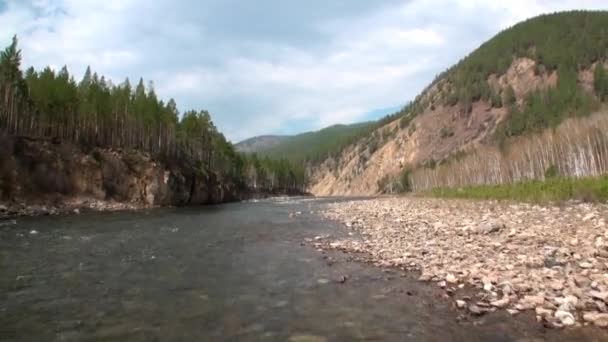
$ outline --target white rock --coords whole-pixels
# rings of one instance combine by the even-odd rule
[[[574,325],[576,321],[574,317],[570,312],[566,311],[559,310],[555,312],[555,317],[565,326],[570,326]]]
[[[452,283],[453,284],[458,282],[458,280],[454,275],[450,273],[450,274],[447,275],[445,279],[448,283]]]
[[[31,235],[35,235],[38,234],[38,231],[36,230],[32,230],[28,233]]]
[[[464,308],[466,306],[466,302],[463,300],[456,300],[456,306],[460,309]]]
[[[579,267],[580,267],[584,269],[588,269],[593,267],[593,264],[592,264],[588,262],[581,262],[580,264],[579,262]]]

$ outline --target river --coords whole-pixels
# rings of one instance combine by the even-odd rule
[[[131,212],[97,213],[69,216],[18,219],[16,224],[0,226],[0,341],[94,341],[105,340],[154,341],[346,341],[355,340],[378,341],[477,341],[598,340],[598,331],[585,329],[559,330],[544,329],[530,314],[511,317],[504,313],[494,313],[478,318],[466,317],[434,286],[416,281],[416,275],[384,270],[368,265],[349,261],[347,255],[322,253],[302,241],[326,233],[336,236],[346,234],[346,230],[314,214],[330,199],[291,198],[203,207],[155,209]],[[292,212],[302,212],[296,218],[289,218]]]

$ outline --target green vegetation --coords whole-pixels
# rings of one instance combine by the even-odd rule
[[[286,158],[294,162],[308,161],[317,162],[322,162],[325,158],[339,154],[344,147],[352,143],[369,132],[370,127],[372,123],[366,122],[350,125],[334,125],[318,131],[305,133],[286,138],[281,143],[258,152],[259,155],[274,158]]]
[[[193,162],[203,174],[213,174],[223,182],[230,182],[245,187],[275,191],[303,189],[306,182],[304,169],[285,161],[258,160],[254,158],[241,156],[217,129],[206,110],[190,110],[180,115],[174,100],[164,101],[159,99],[151,82],[147,86],[141,78],[134,89],[128,79],[117,85],[87,68],[81,81],[77,82],[65,66],[57,72],[48,66],[41,71],[30,68],[23,74],[21,67],[21,53],[15,36],[10,44],[0,55],[0,134],[24,135],[68,141],[89,147],[108,147],[130,149],[148,152],[165,162]]]
[[[539,16],[518,24],[498,34],[449,70],[439,76],[438,79],[446,78],[450,85],[450,91],[445,97],[445,103],[451,105],[459,103],[465,107],[473,101],[483,100],[491,102],[496,108],[504,104],[511,108],[511,115],[501,132],[508,136],[519,135],[549,127],[554,127],[569,116],[589,114],[596,106],[594,98],[583,91],[577,82],[577,72],[582,69],[589,69],[593,63],[606,60],[608,48],[608,11],[573,11]],[[555,88],[529,93],[522,108],[515,106],[515,97],[512,87],[507,88],[500,97],[490,89],[487,79],[492,74],[503,75],[511,65],[513,58],[526,57],[537,62],[536,74],[546,74],[556,71],[558,76],[558,84]],[[605,100],[608,93],[608,85],[603,68],[599,67],[595,69],[596,81],[595,87],[600,100]]]
[[[513,200],[532,202],[563,201],[573,199],[588,201],[608,201],[608,176],[604,176],[597,178],[551,178],[544,181],[530,181],[511,184],[497,185],[475,186],[456,188],[439,188],[431,190],[425,193],[436,197],[455,198],[484,199]]]

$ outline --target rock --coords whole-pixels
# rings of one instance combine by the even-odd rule
[[[579,262],[579,267],[580,267],[584,269],[588,269],[593,267],[593,264],[592,264],[588,262],[581,262],[580,264]]]
[[[345,276],[341,276],[341,277],[338,281],[339,283],[344,284],[347,280],[348,278]]]
[[[450,273],[450,274],[447,275],[445,279],[447,282],[453,284],[458,282],[458,280],[454,275]]]
[[[559,320],[562,325],[566,326],[570,326],[574,325],[576,321],[575,320],[574,316],[569,312],[567,311],[559,310],[555,312],[555,317]]]
[[[545,300],[543,296],[533,296],[527,295],[522,298],[516,306],[516,308],[520,311],[528,310],[533,309],[536,307],[540,307],[544,304]]]
[[[603,292],[597,291],[590,291],[589,294],[592,298],[598,299],[604,301],[605,303],[608,299],[608,291]]]
[[[483,315],[485,312],[485,310],[483,310],[478,306],[475,304],[471,304],[468,306],[468,310],[471,314],[476,315]]]
[[[330,281],[327,279],[321,278],[317,280],[317,283],[322,285],[324,284],[328,284]]]
[[[38,231],[36,230],[32,230],[28,233],[31,235],[37,235],[38,233]]]
[[[511,315],[516,315],[520,313],[519,310],[513,309],[507,309],[507,312]]]
[[[558,280],[554,280],[556,281],[551,282],[550,286],[553,290],[558,291],[560,291],[564,289],[564,286],[562,282]]]
[[[422,273],[418,279],[420,281],[428,281],[432,280],[433,276],[432,274],[427,273]]]
[[[509,297],[506,296],[502,298],[502,299],[491,302],[490,304],[495,307],[500,308],[504,308],[508,305],[510,301]]]
[[[479,225],[475,231],[479,234],[490,234],[498,232],[502,229],[505,228],[505,225],[501,223],[495,222],[487,222]]]
[[[438,281],[438,286],[441,288],[446,288],[447,284],[446,285],[446,281],[440,281],[439,283]]]
[[[491,292],[493,288],[493,286],[491,282],[485,282],[483,285],[483,289],[486,291]]]
[[[80,214],[80,210],[77,208],[76,207],[73,211],[73,213],[77,215]]]
[[[580,287],[584,287],[588,286],[591,282],[591,280],[587,277],[580,275],[574,275],[573,279],[575,284]]]
[[[591,220],[595,218],[595,214],[593,213],[591,213],[587,215],[581,219],[585,222]]]
[[[608,327],[608,313],[590,312],[585,312],[583,315],[583,320],[586,322],[591,323],[599,327],[604,327],[602,328]]]
[[[463,300],[456,300],[456,304],[457,308],[461,309],[465,307],[466,306],[466,302]]]
[[[541,307],[536,307],[535,310],[536,315],[539,316],[544,319],[547,320],[554,315],[552,310]]]
[[[559,305],[559,310],[566,311],[574,311],[576,308],[578,303],[578,299],[577,297],[572,295],[567,295],[569,296],[555,298],[555,302]]]

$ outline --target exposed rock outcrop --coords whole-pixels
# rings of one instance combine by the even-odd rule
[[[236,185],[229,181],[220,179],[213,173],[205,173],[194,163],[188,160],[158,161],[146,153],[106,148],[96,148],[86,149],[69,143],[23,137],[0,137],[0,200],[4,203],[5,213],[27,214],[50,213],[85,208],[100,210],[107,209],[124,209],[142,207],[218,203],[236,200],[242,195]]]

